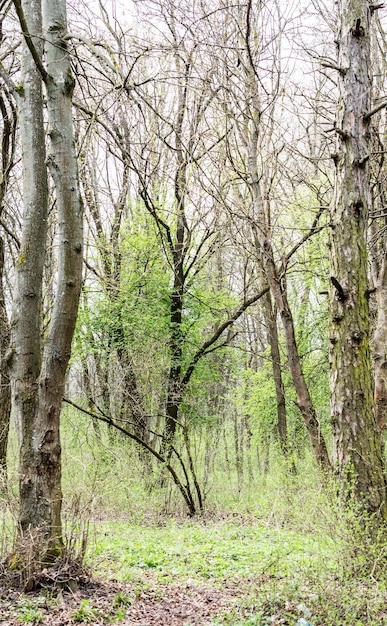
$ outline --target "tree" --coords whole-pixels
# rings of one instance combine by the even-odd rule
[[[335,190],[331,218],[331,269],[330,314],[331,418],[335,447],[335,462],[344,492],[349,490],[360,503],[363,511],[387,519],[386,485],[380,432],[375,419],[370,351],[370,335],[367,236],[367,223],[370,207],[370,160],[371,144],[370,135],[372,76],[370,45],[371,16],[374,10],[367,1],[341,0],[338,10],[339,25],[337,45],[338,51],[338,79],[339,99],[337,107],[336,127],[337,143],[334,159],[336,166]]]
[[[32,554],[38,569],[61,555],[63,550],[61,515],[62,494],[61,483],[60,415],[65,378],[77,314],[82,274],[82,209],[80,201],[72,119],[72,97],[74,82],[70,67],[66,36],[66,4],[64,0],[38,2],[33,5],[27,0],[14,0],[24,38],[21,80],[17,90],[23,160],[23,187],[24,205],[21,247],[16,269],[16,286],[13,310],[10,356],[13,402],[20,443],[20,489],[19,536],[15,547],[22,569],[27,553]],[[44,260],[46,252],[49,184],[47,167],[51,173],[57,210],[58,230],[56,240],[58,250],[56,288],[49,326],[43,340],[41,324]],[[48,124],[47,136],[50,150],[47,156],[42,83],[46,90]]]
[[[277,4],[273,13],[272,8],[260,3],[256,8],[250,0],[246,6],[239,5],[226,22],[224,40],[235,41],[223,70],[224,76],[222,92],[225,112],[230,131],[227,138],[229,160],[239,187],[245,187],[246,193],[237,216],[248,222],[251,228],[250,238],[260,272],[270,289],[270,301],[266,301],[265,311],[269,342],[273,359],[273,376],[275,380],[279,429],[282,445],[285,450],[286,417],[276,322],[274,311],[278,312],[283,328],[289,368],[296,393],[298,406],[311,442],[316,461],[325,472],[330,470],[330,461],[327,449],[304,373],[299,352],[293,315],[289,300],[287,281],[288,266],[290,259],[309,238],[319,231],[318,222],[322,212],[318,211],[310,231],[298,241],[290,241],[289,252],[284,251],[284,241],[278,238],[282,250],[276,251],[276,239],[273,226],[276,220],[275,205],[284,202],[283,196],[276,202],[275,195],[285,187],[285,175],[281,154],[285,148],[279,116],[285,112],[281,105],[282,94],[285,90],[281,68],[282,58],[281,46],[287,21]],[[270,53],[269,57],[267,39],[270,43]],[[272,58],[275,62],[273,69]]]

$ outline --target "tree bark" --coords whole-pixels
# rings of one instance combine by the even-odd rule
[[[66,373],[76,319],[81,285],[82,259],[82,215],[79,195],[71,109],[73,83],[65,39],[66,29],[66,9],[64,0],[33,2],[25,0],[22,7],[35,52],[42,59],[42,42],[45,41],[46,70],[39,72],[28,48],[24,44],[22,73],[23,87],[20,98],[20,123],[22,136],[24,204],[22,245],[16,270],[16,291],[13,317],[11,345],[14,352],[12,367],[13,399],[20,440],[20,488],[19,539],[16,548],[23,557],[23,545],[33,543],[33,554],[38,568],[52,561],[62,553],[63,547],[61,520],[61,453],[59,429],[61,407]],[[43,273],[46,246],[48,189],[46,161],[48,161],[54,183],[58,220],[58,265],[55,296],[51,319],[44,345],[41,345],[41,312]],[[42,78],[46,85],[50,154],[46,159],[42,88]]]
[[[51,535],[52,526],[58,526],[50,504],[53,499],[46,476],[39,471],[44,462],[41,448],[43,427],[38,418],[38,381],[41,364],[41,341],[40,330],[43,271],[47,230],[47,214],[48,190],[43,112],[42,78],[25,43],[22,55],[22,86],[19,90],[19,109],[23,170],[23,194],[24,204],[22,242],[16,269],[16,291],[14,301],[11,342],[11,348],[14,352],[12,363],[12,392],[16,423],[18,428],[20,449],[20,501],[19,524],[21,536],[26,536],[30,527],[40,530],[47,537]],[[42,31],[41,8],[39,2],[32,3],[25,1],[22,5],[29,32],[33,39],[37,52],[42,55]]]
[[[370,179],[369,166],[370,144],[370,121],[366,114],[371,108],[371,91],[370,32],[371,9],[367,0],[342,0],[339,4],[338,67],[339,98],[336,123],[337,138],[335,191],[331,219],[331,278],[330,301],[330,358],[331,416],[335,448],[335,464],[345,493],[351,492],[366,513],[376,513],[387,520],[386,486],[380,433],[375,420],[370,350],[369,294],[367,273],[368,267],[366,240],[367,219],[370,203]]]

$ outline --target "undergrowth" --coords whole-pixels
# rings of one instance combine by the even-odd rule
[[[176,489],[171,485],[161,488],[156,473],[152,474],[134,447],[124,440],[98,442],[91,426],[81,423],[73,431],[74,423],[64,423],[64,502],[63,517],[67,545],[82,558],[96,577],[132,584],[135,593],[151,588],[163,594],[167,586],[185,586],[237,589],[235,602],[220,616],[213,620],[213,625],[252,626],[278,625],[345,626],[387,625],[387,541],[384,535],[369,540],[364,525],[356,525],[356,511],[341,508],[337,500],[334,485],[323,489],[312,460],[307,457],[298,461],[296,475],[273,454],[269,473],[245,477],[243,484],[233,478],[229,480],[229,468],[219,462],[209,483],[204,514],[190,520]],[[16,518],[16,474],[11,467],[9,484],[1,499],[0,553],[3,558],[11,545]],[[20,621],[39,620],[40,606],[27,604],[19,606]],[[74,617],[79,622],[93,622],[95,614],[92,604],[83,603]],[[124,617],[124,608],[120,605],[113,613]]]

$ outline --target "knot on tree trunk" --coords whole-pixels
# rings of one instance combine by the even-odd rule
[[[363,26],[361,24],[361,18],[357,18],[354,25],[351,29],[351,33],[355,38],[359,38],[364,36],[365,34],[365,30]]]

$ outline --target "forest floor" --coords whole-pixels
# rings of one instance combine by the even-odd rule
[[[249,611],[241,609],[240,602],[246,592],[250,594],[253,586],[259,587],[262,581],[256,580],[226,583],[220,589],[211,585],[180,584],[171,585],[158,583],[152,576],[147,575],[147,588],[140,591],[133,584],[92,580],[75,592],[42,590],[28,593],[24,593],[14,590],[0,590],[0,623],[4,626],[19,626],[24,623],[52,626],[71,626],[81,623],[103,626],[111,624],[121,624],[121,626],[195,626],[234,625],[259,626],[269,624],[273,626],[293,626],[298,622],[296,614],[302,615],[301,607],[290,600],[282,607],[278,606],[275,614],[265,618],[262,613],[252,615]],[[310,624],[307,620],[300,619],[299,624]]]
[[[4,626],[18,626],[22,623],[39,624],[50,626],[67,626],[83,623],[99,625],[118,624],[125,626],[200,626],[223,622],[223,616],[231,610],[235,599],[241,594],[240,589],[234,587],[219,589],[208,586],[174,585],[155,585],[149,579],[149,589],[138,592],[133,585],[96,580],[74,592],[47,593],[43,591],[31,593],[21,593],[14,590],[0,591],[0,623]],[[217,616],[218,622],[213,621]]]
[[[32,593],[22,592],[0,582],[0,625],[5,626],[18,626],[25,624],[55,626],[71,626],[77,624],[139,626],[342,626],[387,625],[387,582],[376,578],[376,566],[368,579],[358,573],[346,571],[342,546],[328,536],[269,526],[256,519],[238,519],[184,521],[169,519],[157,524],[131,524],[124,520],[96,522],[90,534],[86,562],[90,575],[67,580],[65,587],[60,590],[46,586]]]

